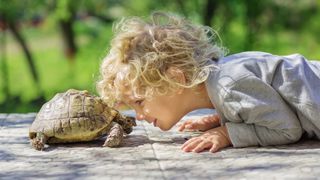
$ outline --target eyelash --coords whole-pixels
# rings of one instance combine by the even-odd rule
[[[138,100],[136,101],[135,102],[136,105],[141,105],[143,101],[144,100]]]

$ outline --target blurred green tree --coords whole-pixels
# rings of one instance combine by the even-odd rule
[[[186,17],[192,21],[213,27],[219,33],[224,45],[229,48],[231,53],[249,50],[263,50],[275,53],[299,52],[312,54],[313,57],[318,55],[320,26],[319,0],[267,0],[263,1],[247,0],[166,0],[157,1],[151,0],[0,0],[0,16],[1,40],[0,54],[1,61],[0,98],[13,96],[20,96],[27,100],[32,99],[36,94],[29,91],[39,91],[38,96],[42,97],[43,91],[51,96],[54,92],[68,87],[79,86],[77,83],[81,82],[82,87],[90,87],[83,84],[93,84],[81,68],[77,70],[77,66],[88,66],[88,59],[99,57],[107,47],[108,42],[111,38],[111,25],[113,21],[125,16],[149,16],[151,12],[156,11],[172,12]],[[16,72],[12,73],[13,68],[20,67],[9,60],[21,58],[16,55],[7,53],[12,44],[10,34],[15,39],[14,43],[18,43],[21,48],[27,63],[28,71],[32,76],[32,82],[36,83],[26,89],[28,95],[23,96],[17,93],[24,93],[16,88],[25,88],[25,86],[9,86],[8,79],[17,79],[20,74]],[[54,43],[59,35],[64,45],[65,57],[61,58],[58,47],[51,47],[42,52],[37,48],[30,50],[30,45],[37,47],[42,45],[37,43],[49,42],[54,39]],[[63,67],[63,73],[56,75],[55,67],[48,69],[48,65],[53,65],[53,63],[69,67]],[[42,19],[44,26],[34,28],[30,28],[29,23],[38,24]],[[49,79],[54,78],[64,81],[58,86]],[[97,66],[99,62],[89,62]],[[11,102],[6,99],[4,103]],[[65,63],[65,58],[70,63]],[[49,31],[43,30],[49,27]],[[39,80],[43,80],[41,86]],[[79,72],[83,73],[80,77]]]
[[[25,18],[26,14],[30,12],[27,7],[32,8],[38,7],[36,6],[42,3],[38,0],[32,1],[25,1],[25,3],[21,3],[21,1],[17,0],[0,0],[0,18],[1,30],[3,34],[3,38],[2,43],[3,48],[2,64],[4,88],[3,89],[5,95],[7,99],[11,99],[9,88],[8,79],[9,79],[7,70],[6,59],[6,30],[8,29],[12,34],[22,49],[26,58],[29,69],[35,82],[36,88],[38,92],[39,96],[38,101],[44,101],[43,91],[40,85],[39,75],[38,74],[34,63],[34,59],[31,52],[26,39],[20,29],[19,24]]]

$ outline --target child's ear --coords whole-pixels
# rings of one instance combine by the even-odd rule
[[[180,69],[176,67],[169,67],[169,70],[168,68],[167,72],[170,78],[174,79],[174,81],[175,79],[177,83],[185,85],[186,83],[186,78],[184,72]]]

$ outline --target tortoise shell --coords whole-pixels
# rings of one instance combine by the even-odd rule
[[[104,133],[115,117],[117,117],[118,113],[115,109],[109,107],[98,97],[89,94],[88,91],[80,91],[71,89],[64,93],[59,93],[51,100],[43,105],[36,117],[29,130],[30,139],[36,137],[36,132],[41,132],[49,138],[47,143],[50,143],[89,141],[98,138]]]

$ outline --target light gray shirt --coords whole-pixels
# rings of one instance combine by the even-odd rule
[[[234,147],[261,146],[284,144],[292,143],[298,141],[304,132],[309,138],[314,137],[320,140],[320,62],[306,60],[303,56],[296,54],[285,56],[279,56],[261,52],[245,52],[221,58],[218,62],[219,69],[212,70],[206,82],[206,86],[210,99],[215,106],[217,112],[221,118],[221,124],[225,125],[227,129],[232,143]]]

